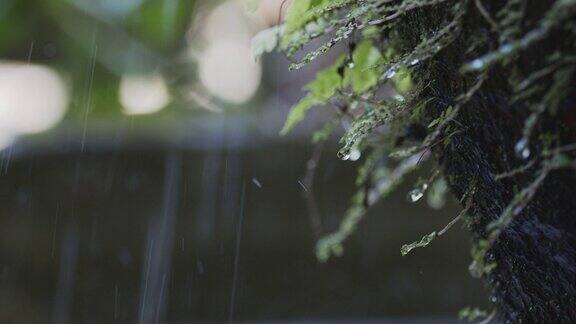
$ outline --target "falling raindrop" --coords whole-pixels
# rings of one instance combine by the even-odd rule
[[[200,275],[204,274],[204,268],[205,270],[204,264],[201,260],[197,260],[196,266],[197,270],[197,271]]]
[[[302,188],[305,192],[308,192],[308,189],[305,185],[301,180],[298,180],[298,182]]]
[[[252,182],[259,188],[262,188],[262,186],[259,180],[255,178],[252,178]]]

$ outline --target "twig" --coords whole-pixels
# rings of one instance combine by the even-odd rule
[[[494,31],[498,30],[498,25],[492,18],[487,10],[483,5],[481,2],[481,0],[475,0],[475,4],[477,8],[480,13],[486,20],[491,26]]]

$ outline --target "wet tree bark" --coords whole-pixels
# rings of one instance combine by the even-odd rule
[[[513,104],[510,80],[514,68],[497,65],[493,67],[479,90],[461,110],[451,125],[432,147],[432,151],[454,195],[462,201],[466,199],[469,204],[467,223],[475,243],[487,238],[486,226],[500,217],[517,192],[531,184],[537,177],[542,164],[540,160],[545,134],[555,134],[558,146],[576,143],[576,82],[573,75],[567,97],[562,101],[556,114],[543,113],[531,135],[530,155],[526,158],[518,157],[515,147],[522,134],[525,122],[530,114],[530,108],[521,103]],[[496,262],[496,267],[483,278],[491,291],[491,298],[502,321],[510,323],[576,323],[576,173],[572,168],[551,171],[539,187],[527,206],[500,235],[486,254],[485,262]],[[416,81],[422,88],[420,100],[428,102],[425,108],[424,123],[433,120],[449,107],[455,105],[456,98],[472,86],[475,81],[461,73],[460,67],[470,59],[470,39],[484,32],[490,41],[496,37],[485,19],[467,17],[459,38],[432,59],[413,72],[418,77]],[[449,6],[439,7],[405,17],[398,31],[408,50],[420,43],[421,37],[450,19]],[[555,33],[520,56],[516,68],[530,70],[542,65],[545,57],[559,50],[570,53],[575,45],[563,33]],[[528,1],[525,21],[537,21],[550,6],[552,1]],[[502,178],[495,176],[523,166],[531,162],[532,167],[511,176]],[[496,12],[504,2],[483,0],[483,5],[491,12]],[[573,152],[569,158],[575,159]]]
[[[483,278],[492,291],[491,300],[495,305],[502,320],[512,323],[576,323],[576,178],[574,170],[558,170],[550,173],[527,206],[502,233],[486,255],[486,262],[496,262],[497,267]],[[522,129],[529,112],[527,107],[510,105],[510,96],[505,79],[510,71],[496,69],[491,72],[490,78],[463,108],[455,120],[452,134],[445,133],[439,144],[433,146],[433,152],[455,196],[462,200],[472,187],[468,224],[475,242],[486,238],[486,226],[499,217],[518,191],[533,182],[537,175],[538,163],[524,172],[500,179],[495,176],[522,166],[539,156],[541,149],[536,139],[530,148],[532,153],[528,159],[518,157],[514,147],[522,135]],[[433,76],[419,81],[431,84],[421,95],[434,99],[426,108],[428,119],[434,119],[449,106],[454,104],[454,98],[470,85],[457,70],[460,52],[457,47],[442,54],[434,63],[427,67]],[[538,122],[533,138],[551,131],[560,135],[560,144],[568,144],[576,141],[575,105],[576,101],[576,85],[556,116],[545,116]]]

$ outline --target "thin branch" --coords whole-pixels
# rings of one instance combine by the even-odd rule
[[[477,8],[480,13],[486,20],[491,26],[494,31],[498,30],[498,25],[493,19],[490,15],[486,8],[483,5],[481,1],[482,0],[475,0],[475,4]]]

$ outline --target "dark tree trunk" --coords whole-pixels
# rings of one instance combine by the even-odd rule
[[[467,222],[476,243],[488,238],[487,226],[501,216],[518,191],[528,186],[537,178],[541,165],[539,158],[543,149],[543,135],[555,134],[558,147],[576,142],[576,81],[573,77],[566,97],[560,104],[556,114],[544,113],[538,121],[531,136],[530,157],[522,159],[515,151],[516,144],[522,138],[525,122],[531,111],[524,100],[514,104],[510,82],[515,68],[527,73],[545,66],[545,59],[555,52],[573,53],[574,41],[571,35],[558,31],[523,52],[512,66],[497,65],[491,68],[481,87],[462,108],[449,129],[445,130],[437,143],[433,143],[433,152],[454,195],[459,199],[469,201]],[[485,281],[492,291],[491,300],[495,305],[502,320],[512,323],[576,323],[576,176],[574,170],[559,169],[551,172],[539,187],[530,202],[500,235],[485,255],[484,261],[497,264],[493,270],[483,275]],[[472,51],[485,52],[498,48],[497,36],[480,14],[465,16],[460,36],[431,60],[416,70],[417,82],[422,88],[420,99],[427,102],[424,119],[429,121],[439,117],[442,111],[455,104],[457,96],[468,91],[476,79],[462,73],[460,67],[476,54],[469,52],[472,38],[484,34],[488,40],[483,47]],[[416,46],[428,31],[437,29],[451,19],[450,4],[412,14],[404,18],[398,33],[408,51]],[[524,22],[540,21],[554,1],[528,1]],[[534,166],[512,176],[501,178],[495,176],[530,163],[534,159]],[[483,0],[483,4],[492,14],[501,9],[504,2]],[[552,74],[540,81],[550,83]],[[477,9],[470,0],[471,13]]]
[[[572,323],[576,321],[576,208],[576,180],[573,171],[558,171],[550,174],[523,212],[505,229],[487,255],[488,261],[496,261],[497,267],[488,274],[486,279],[493,292],[491,299],[498,307],[504,319],[510,322],[545,323]],[[496,180],[495,175],[511,170],[525,162],[516,157],[514,146],[522,134],[522,120],[502,102],[497,90],[486,89],[480,92],[465,108],[457,119],[467,130],[452,135],[446,143],[435,150],[435,154],[454,194],[461,199],[470,188],[475,187],[470,212],[473,218],[470,227],[476,240],[485,238],[485,229],[488,224],[500,217],[518,189],[527,186],[536,175],[530,171],[508,179]],[[451,88],[442,81],[437,81],[437,88],[444,90]],[[452,80],[449,75],[443,80]]]
[[[513,176],[497,179],[496,175],[504,173],[524,165],[541,153],[538,136],[550,132],[560,135],[560,145],[575,142],[576,125],[575,121],[576,84],[571,88],[571,92],[555,116],[543,116],[536,127],[530,158],[525,160],[517,156],[515,145],[522,136],[523,125],[530,112],[527,106],[509,104],[511,96],[506,79],[512,71],[496,67],[490,73],[488,80],[457,115],[453,134],[445,133],[441,144],[435,145],[433,151],[453,193],[462,201],[467,193],[471,192],[468,224],[476,242],[487,238],[486,226],[500,217],[517,192],[534,181],[537,176],[538,164]],[[483,277],[492,291],[491,300],[498,308],[500,317],[506,322],[517,323],[576,323],[576,190],[576,178],[573,170],[558,170],[550,173],[526,207],[501,234],[486,254],[485,262],[495,262],[496,267]],[[454,44],[450,49],[440,54],[429,67],[432,77],[420,81],[431,85],[422,93],[423,97],[436,98],[427,108],[427,118],[433,119],[454,102],[454,98],[470,86],[458,69],[463,49]],[[531,54],[534,60],[544,53],[553,51],[556,45],[552,41],[545,44],[550,47],[535,51]]]

